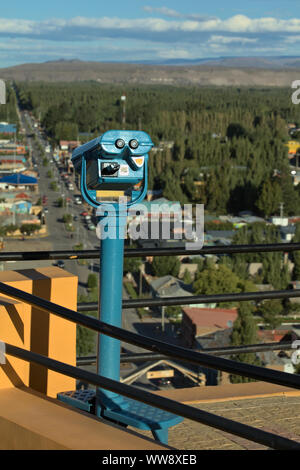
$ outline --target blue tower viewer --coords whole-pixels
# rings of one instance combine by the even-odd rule
[[[122,327],[122,292],[124,245],[127,211],[128,207],[141,202],[145,197],[147,190],[147,176],[148,154],[153,145],[150,136],[146,133],[141,131],[111,130],[74,150],[72,157],[72,162],[77,172],[81,175],[80,182],[82,195],[86,202],[97,209],[96,214],[99,221],[98,228],[101,241],[100,250],[100,272],[99,319],[104,322],[118,327]],[[108,418],[117,422],[143,429],[150,429],[156,438],[162,442],[167,444],[168,436],[168,427],[183,421],[180,417],[119,395],[103,389],[97,389],[96,394],[96,413],[98,417]],[[120,341],[103,334],[99,334],[98,341],[97,374],[118,381],[120,380]],[[107,191],[122,193],[122,197],[117,200],[102,201],[103,190],[107,196]],[[71,392],[67,392],[62,399],[72,403]]]

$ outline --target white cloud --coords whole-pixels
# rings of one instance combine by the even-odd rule
[[[294,44],[295,42],[299,42],[300,40],[300,35],[293,35],[285,37],[283,41],[285,42],[283,43],[290,44]]]
[[[173,18],[189,19],[199,21],[204,21],[213,18],[207,15],[195,14],[184,14],[172,9],[170,9],[166,7],[156,7],[146,6],[142,9],[147,12],[152,14],[153,13],[161,14],[161,15]]]
[[[156,41],[155,33],[163,33],[168,34],[181,32],[186,34],[223,33],[239,34],[300,33],[300,18],[282,20],[273,17],[252,19],[244,15],[236,15],[224,20],[217,18],[203,18],[200,22],[195,15],[189,15],[189,20],[186,15],[176,16],[174,10],[167,10],[173,12],[177,20],[172,20],[160,18],[138,18],[130,19],[114,17],[102,17],[98,18],[76,17],[66,20],[57,18],[41,21],[0,18],[0,34],[11,34],[15,36],[41,37],[46,36],[52,40],[56,40],[58,33],[60,40],[69,37],[76,40],[76,37],[88,40],[92,38],[116,34],[135,37],[145,35],[153,34],[152,40]]]
[[[53,18],[41,21],[0,18],[0,58],[6,56],[19,57],[21,62],[28,57],[36,58],[44,56],[45,60],[55,57],[74,57],[82,59],[99,60],[130,60],[133,56],[136,60],[162,58],[198,58],[212,56],[222,53],[230,55],[249,55],[253,53],[262,54],[264,50],[274,55],[275,51],[292,55],[297,53],[293,45],[300,41],[300,18],[282,19],[270,17],[250,18],[244,15],[235,15],[226,19],[207,17],[195,14],[183,14],[165,7],[156,8],[146,7],[143,9],[154,16],[139,18],[97,17],[90,18],[82,16],[73,17],[69,19]]]
[[[143,8],[145,12],[152,13],[157,13],[161,14],[165,16],[172,17],[180,17],[181,15],[180,13],[172,9],[170,9],[166,7],[159,7],[157,8],[149,6],[146,6]]]
[[[243,44],[250,43],[256,43],[258,40],[258,38],[250,38],[246,37],[230,36],[213,35],[209,38],[208,43],[218,43],[222,44],[239,43]]]

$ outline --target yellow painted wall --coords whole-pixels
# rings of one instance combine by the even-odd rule
[[[32,351],[75,366],[76,362],[76,324],[60,318],[55,315],[44,312],[37,308],[18,302],[8,306],[3,304],[3,299],[0,303],[0,340]],[[44,267],[34,269],[0,272],[0,281],[22,290],[76,311],[77,303],[77,277],[57,267]],[[0,366],[0,388],[17,385],[15,375],[20,376],[18,383],[23,383],[42,393],[55,398],[58,392],[75,389],[75,379],[70,378],[54,372],[35,364],[25,365],[8,355],[8,360],[11,366],[9,370],[7,364]],[[8,297],[0,293],[3,298]],[[10,377],[15,377],[13,381]]]
[[[167,449],[164,445],[137,433],[96,418],[83,412],[78,411],[49,398],[44,398],[26,389],[13,388],[0,390],[0,450],[61,450],[65,449],[74,450],[159,450]]]

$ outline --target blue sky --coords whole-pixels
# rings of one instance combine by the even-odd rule
[[[97,0],[53,0],[45,2],[40,0],[14,1],[5,0],[1,6],[0,21],[0,68],[16,64],[62,59],[76,59],[98,61],[119,61],[148,60],[157,61],[176,58],[191,59],[225,56],[259,56],[300,55],[300,0],[216,0],[212,1],[194,0],[162,0]]]

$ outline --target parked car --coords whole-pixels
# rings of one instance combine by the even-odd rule
[[[87,226],[89,230],[95,230],[96,228],[94,224],[90,223],[87,225]]]
[[[65,264],[63,260],[58,260],[57,265],[58,267],[63,268],[65,267]]]

